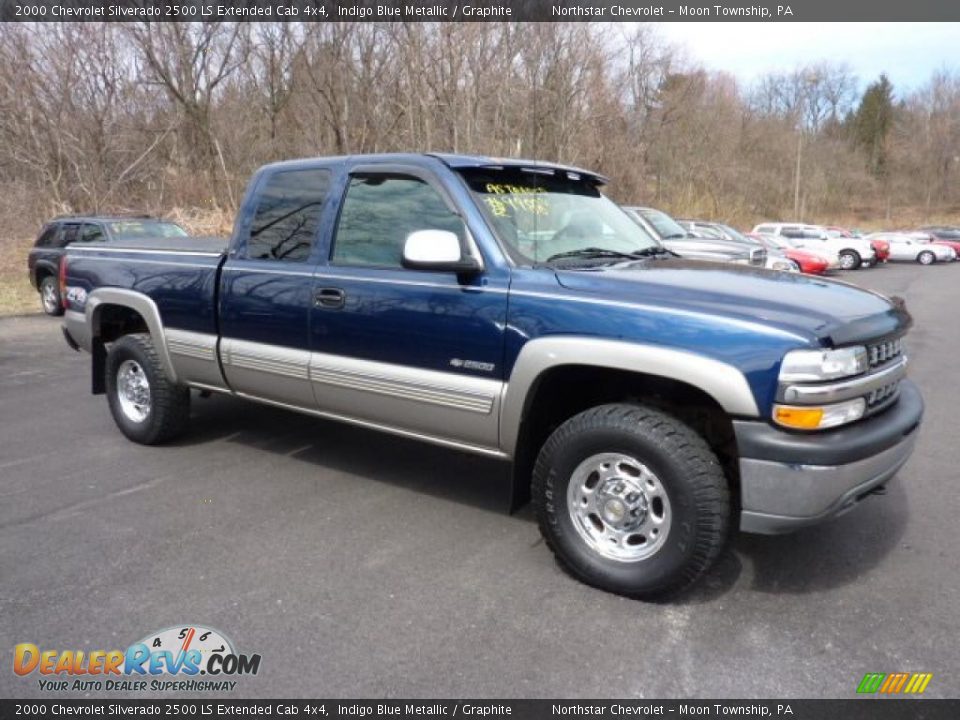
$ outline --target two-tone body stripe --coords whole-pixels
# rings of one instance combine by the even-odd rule
[[[316,353],[234,339],[224,339],[222,345],[222,358],[226,368],[240,368],[298,380],[308,380],[317,385],[334,387],[486,415],[492,412],[503,385],[501,381],[340,356]],[[183,343],[177,343],[175,353],[182,354]],[[188,352],[199,352],[196,348],[191,347]]]
[[[346,358],[332,358],[328,356],[315,356],[310,365],[310,378],[315,383],[328,385],[409,400],[424,404],[441,406],[488,415],[493,409],[495,398],[502,384],[498,381],[480,379],[448,373],[413,370],[409,368],[393,369],[388,365],[367,363]],[[370,370],[358,370],[357,362],[369,364]]]

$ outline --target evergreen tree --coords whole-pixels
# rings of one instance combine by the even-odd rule
[[[878,177],[885,177],[888,170],[889,151],[888,142],[893,127],[894,117],[893,87],[886,75],[882,74],[877,81],[869,85],[865,91],[859,105],[852,118],[852,131],[854,143],[865,152],[869,171]]]

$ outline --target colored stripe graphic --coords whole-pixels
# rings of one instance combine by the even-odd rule
[[[857,688],[856,693],[867,694],[881,693],[890,695],[903,693],[908,694],[922,694],[932,679],[933,673],[915,673],[900,672],[891,674],[881,673],[866,673]]]
[[[931,673],[914,673],[904,692],[907,693],[918,694],[923,693],[933,676]]]
[[[879,689],[885,677],[885,673],[867,673],[862,680],[857,689],[857,693],[876,693]]]

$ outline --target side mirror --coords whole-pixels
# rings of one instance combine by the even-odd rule
[[[476,258],[463,254],[458,236],[452,232],[444,230],[420,230],[410,233],[406,238],[403,250],[403,267],[414,269],[442,272],[454,272],[458,274],[474,274],[482,268]]]

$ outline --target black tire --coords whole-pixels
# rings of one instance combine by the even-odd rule
[[[791,259],[789,262],[792,268],[792,272],[800,273],[802,272],[802,268],[799,262]]]
[[[846,249],[839,252],[839,259],[842,270],[855,270],[861,268],[862,259],[859,253],[853,250]]]
[[[864,261],[862,266],[867,268],[871,268],[875,267],[878,263],[878,261],[875,256],[874,258],[866,261]]]
[[[925,250],[920,253],[917,257],[917,262],[923,265],[933,265],[936,261],[936,257],[934,253],[930,251]]]
[[[61,316],[64,312],[58,281],[53,275],[46,275],[40,282],[38,287],[41,303],[41,307],[46,314],[52,316]]]
[[[668,598],[693,585],[714,562],[725,544],[730,522],[730,491],[719,461],[700,435],[672,416],[658,410],[631,404],[607,404],[582,412],[561,425],[544,444],[536,461],[531,494],[542,535],[562,566],[575,577],[588,584],[615,593],[647,600]],[[667,496],[670,522],[651,555],[638,559],[626,560],[607,557],[590,544],[574,521],[568,498],[575,472],[608,452],[633,457],[653,474]],[[631,535],[610,550],[636,544]],[[619,483],[620,479],[594,481],[594,493],[601,483]]]
[[[117,425],[126,437],[135,442],[148,445],[163,443],[180,434],[188,425],[190,410],[190,393],[187,387],[177,385],[170,380],[163,368],[149,334],[138,333],[123,336],[110,346],[105,365],[107,394],[110,410]],[[150,403],[135,406],[143,411],[144,418],[139,421],[132,418],[129,401],[125,407],[119,387],[118,374],[122,368],[131,371],[134,378],[145,378],[147,385],[146,396]]]

